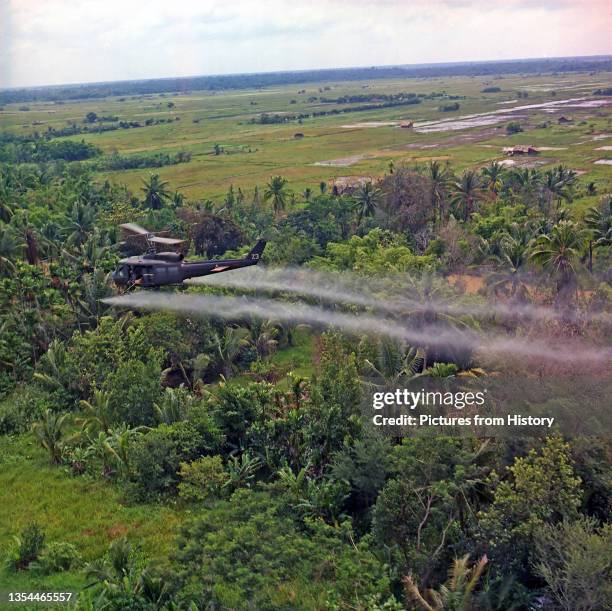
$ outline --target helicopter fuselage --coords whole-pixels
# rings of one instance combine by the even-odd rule
[[[245,258],[237,259],[213,260],[188,262],[184,260],[182,255],[174,252],[152,253],[130,257],[120,260],[116,269],[112,275],[113,280],[117,286],[124,288],[138,287],[145,288],[155,288],[167,285],[177,285],[190,278],[199,277],[254,265],[258,263],[266,243],[262,239]]]

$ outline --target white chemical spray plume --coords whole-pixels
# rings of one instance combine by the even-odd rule
[[[231,297],[201,294],[154,293],[141,291],[116,297],[106,298],[103,302],[114,306],[141,309],[166,310],[195,315],[215,317],[230,320],[244,320],[252,317],[280,322],[303,322],[315,325],[335,327],[357,335],[372,334],[401,340],[414,345],[467,348],[490,354],[503,354],[535,357],[552,361],[565,362],[569,360],[601,363],[612,357],[612,351],[577,345],[565,346],[490,334],[482,336],[470,329],[458,329],[441,324],[411,325],[388,318],[361,313],[350,313],[334,311],[318,306],[261,298]]]
[[[450,303],[442,297],[429,292],[423,283],[414,282],[407,276],[392,276],[384,278],[368,278],[348,272],[328,272],[299,268],[272,268],[258,267],[235,271],[230,274],[213,275],[189,280],[189,284],[257,291],[267,291],[291,293],[340,304],[344,303],[357,305],[389,313],[402,314],[430,312],[459,316],[490,319],[496,316],[517,317],[529,320],[559,320],[567,323],[598,322],[608,326],[612,325],[612,316],[605,313],[587,313],[570,310],[558,311],[554,309],[527,303],[504,304]],[[405,295],[411,293],[422,293],[418,299]]]

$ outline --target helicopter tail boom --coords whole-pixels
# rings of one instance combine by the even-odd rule
[[[262,254],[266,245],[266,240],[260,239],[256,244],[252,250],[247,254],[246,259],[253,261],[258,261]]]

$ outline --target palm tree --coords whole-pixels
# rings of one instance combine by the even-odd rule
[[[289,197],[289,192],[287,188],[288,181],[280,176],[275,176],[266,184],[266,188],[264,192],[264,201],[268,202],[268,201],[272,200],[273,207],[275,214],[278,214],[285,209],[288,197]]]
[[[306,188],[305,188],[302,195],[303,195],[305,201],[308,202],[309,202],[312,196],[312,189],[308,187]]]
[[[593,247],[602,247],[612,245],[612,196],[602,200],[600,207],[592,207],[588,209],[584,218],[585,224],[589,231],[589,270],[592,271],[592,262],[593,258],[592,253]],[[0,263],[2,252],[0,247]]]
[[[95,212],[93,207],[75,202],[69,215],[67,221],[68,236],[66,241],[71,245],[79,247],[83,245],[94,228],[95,220]]]
[[[153,576],[148,568],[142,568],[131,545],[126,537],[112,541],[103,562],[99,560],[89,564],[85,568],[87,579],[92,581],[91,585],[99,585],[100,593],[91,607],[108,608],[125,607],[125,601],[130,601],[138,599],[146,601],[143,605],[147,608],[156,609],[169,608],[172,590],[162,577]]]
[[[464,222],[468,220],[474,211],[475,205],[482,193],[480,181],[475,171],[471,170],[465,170],[461,176],[460,180],[455,182],[453,186],[453,196],[452,203],[461,210]]]
[[[584,242],[584,235],[572,221],[564,220],[556,224],[549,234],[540,235],[534,242],[530,258],[557,277],[557,290],[559,294],[563,293],[574,285],[576,275],[575,262],[579,259]]]
[[[243,350],[249,343],[248,339],[249,333],[248,329],[241,327],[229,327],[225,327],[222,337],[216,333],[213,340],[217,359],[223,374],[226,379],[230,377],[233,373],[234,363]]]
[[[19,215],[15,215],[12,222],[14,230],[14,235],[18,240],[18,246],[22,248],[27,262],[31,265],[36,265],[39,259],[38,254],[38,244],[36,228],[30,223],[28,213],[22,210]]]
[[[422,369],[424,362],[424,357],[421,350],[407,346],[402,343],[386,338],[381,338],[378,343],[376,357],[374,361],[365,360],[366,368],[377,378],[385,385],[392,384],[403,378],[411,378],[418,374]]]
[[[248,452],[243,452],[239,459],[236,455],[230,457],[227,464],[228,478],[222,488],[230,488],[230,490],[235,490],[242,487],[250,487],[255,477],[257,472],[262,466],[262,462],[260,458],[256,457],[251,457]]]
[[[373,186],[372,182],[368,182],[359,188],[354,198],[358,215],[357,225],[360,226],[364,217],[373,217],[384,196],[382,190]]]
[[[258,187],[257,184],[254,188],[252,204],[252,208],[259,209],[261,205],[261,200]]]
[[[188,410],[193,404],[195,399],[193,395],[186,390],[184,386],[176,388],[166,387],[163,394],[160,402],[154,404],[154,410],[159,423],[169,424],[186,419]]]
[[[322,194],[322,195],[326,193],[327,189],[327,184],[325,181],[321,181],[319,184],[320,193]]]
[[[7,275],[13,272],[15,268],[13,261],[15,259],[18,249],[13,234],[7,225],[0,224],[0,275]]]
[[[111,409],[109,403],[109,398],[107,394],[98,390],[94,390],[92,401],[81,400],[80,404],[86,414],[85,418],[78,419],[77,423],[81,425],[83,431],[94,432],[100,431],[106,434],[110,431],[113,419]]]
[[[0,184],[0,221],[9,222],[13,214],[13,210],[12,206],[8,203],[2,193]]]
[[[57,257],[59,254],[63,240],[61,236],[61,228],[58,224],[51,220],[43,225],[40,232],[41,243],[44,248],[44,253],[46,257],[53,258]]]
[[[167,187],[168,187],[169,182],[160,180],[159,174],[151,174],[149,178],[142,181],[143,186],[140,191],[144,194],[144,204],[145,208],[156,210],[163,208],[165,203],[170,197],[171,195]]]
[[[544,211],[547,217],[549,216],[552,210],[552,205],[555,198],[558,198],[559,204],[564,195],[564,186],[559,177],[556,171],[551,170],[547,170],[544,174],[542,182],[542,188],[544,193],[546,205]]]
[[[469,555],[455,560],[449,574],[449,578],[446,584],[440,586],[438,590],[429,589],[422,594],[412,575],[407,575],[403,580],[407,597],[426,611],[445,611],[466,610],[475,608],[475,602],[473,594],[488,561],[487,556],[483,556],[472,568],[468,567]]]
[[[278,343],[276,338],[279,334],[279,329],[270,321],[255,320],[250,324],[252,342],[260,358],[263,358],[274,352]]]
[[[504,168],[498,161],[493,161],[487,167],[483,168],[481,173],[482,175],[484,186],[492,195],[495,200],[503,185],[503,180]]]
[[[182,207],[185,201],[185,197],[181,192],[177,191],[176,191],[172,194],[171,198],[171,202],[173,207],[175,208]]]
[[[491,276],[493,289],[496,294],[500,290],[510,289],[509,298],[527,299],[528,293],[527,285],[522,281],[521,276],[529,259],[529,248],[534,235],[534,229],[529,225],[519,225],[515,223],[509,228],[508,232],[503,234],[499,241],[499,254],[498,259],[503,267],[502,273]]]
[[[431,202],[434,224],[436,221],[436,210],[438,210],[438,220],[442,222],[445,212],[445,203],[447,195],[447,190],[451,174],[448,166],[442,167],[439,161],[435,160],[430,162],[427,169],[428,177],[430,182],[431,196]]]
[[[513,195],[523,204],[529,207],[536,203],[537,197],[541,183],[541,175],[537,169],[519,168],[509,171],[504,182],[504,187],[509,187]]]
[[[60,464],[63,451],[63,439],[64,435],[63,430],[67,422],[68,414],[61,415],[53,412],[48,408],[44,413],[41,421],[34,423],[33,430],[41,445],[49,452],[51,464]]]

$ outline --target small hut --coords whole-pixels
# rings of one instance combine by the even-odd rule
[[[532,146],[518,145],[510,147],[505,147],[503,150],[504,153],[509,156],[524,155],[530,155],[530,156],[539,154],[539,150]]]
[[[338,177],[330,181],[329,185],[333,194],[336,195],[351,195],[368,182],[375,183],[377,179],[370,176],[344,176],[342,177]]]

